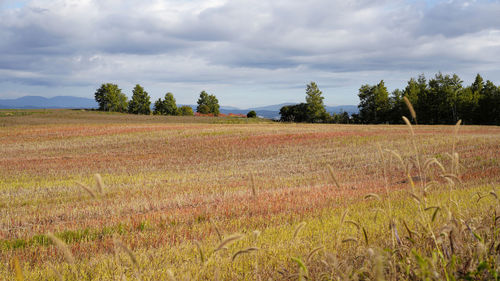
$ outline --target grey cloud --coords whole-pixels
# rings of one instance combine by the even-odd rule
[[[439,34],[448,37],[454,37],[469,33],[475,33],[485,30],[496,29],[500,29],[500,2],[496,1],[484,1],[480,2],[472,1],[465,1],[452,1],[439,3],[426,11],[417,30],[417,34],[422,35],[434,35]]]
[[[247,89],[252,84],[259,84],[268,89],[295,89],[317,77],[325,80],[328,87],[346,87],[347,83],[359,83],[348,76],[367,78],[389,73],[419,73],[451,70],[458,73],[483,67],[498,73],[494,65],[500,63],[500,55],[497,51],[500,45],[500,3],[484,1],[471,2],[457,1],[440,2],[429,7],[422,1],[340,1],[332,0],[294,1],[285,0],[263,1],[238,0],[184,1],[93,1],[77,2],[33,0],[23,8],[11,10],[0,10],[0,50],[3,54],[0,58],[1,81],[47,86],[86,86],[100,83],[104,79],[123,81],[175,85],[186,83],[194,87],[222,85],[236,89]],[[35,73],[35,76],[23,76],[22,73]]]

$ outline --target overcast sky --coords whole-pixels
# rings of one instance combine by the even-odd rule
[[[343,0],[171,0],[167,1],[153,0],[46,0],[18,1],[0,0],[0,98],[14,98],[26,95],[54,96],[69,95],[92,98],[96,89],[103,83],[116,83],[129,97],[135,84],[140,83],[154,100],[172,91],[178,103],[194,104],[201,90],[215,94],[222,105],[244,107],[304,101],[306,83],[316,81],[325,96],[325,103],[329,105],[358,104],[357,91],[362,84],[376,84],[383,78],[390,91],[404,87],[409,78],[423,73],[429,78],[439,71],[446,73],[457,73],[468,85],[477,73],[500,85],[500,1],[437,1],[403,0],[399,1]]]

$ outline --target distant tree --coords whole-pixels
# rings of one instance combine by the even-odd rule
[[[102,84],[100,88],[96,90],[95,95],[95,99],[99,106],[99,110],[104,111],[127,112],[127,97],[121,91],[116,84],[108,83],[106,84]]]
[[[424,108],[420,108],[420,102],[419,97],[424,97],[427,86],[425,78],[422,74],[417,81],[412,77],[408,82],[406,88],[403,90],[401,100],[397,103],[393,105],[400,107],[395,111],[399,111],[400,116],[393,115],[392,118],[397,118],[402,121],[401,116],[405,116],[411,120],[415,123],[419,119],[424,119]],[[412,118],[408,108],[403,102],[402,97],[406,97],[412,105],[416,113],[417,120],[412,120]],[[421,84],[423,81],[423,85]]]
[[[164,108],[163,106],[166,115],[177,115],[178,111],[175,98],[174,97],[172,93],[168,92],[165,96],[164,99],[163,104],[164,102]]]
[[[477,121],[480,107],[479,106],[479,99],[480,101],[482,91],[485,85],[483,78],[478,74],[477,74],[474,82],[469,86],[463,89],[460,95],[458,101],[458,118],[462,120],[464,124],[472,124]]]
[[[359,90],[358,96],[360,100],[360,104],[358,105],[359,111],[359,117],[363,123],[373,123],[375,124],[380,123],[387,122],[387,117],[390,110],[390,106],[387,88],[385,87],[383,79],[379,84],[373,86],[367,85],[363,85]]]
[[[351,123],[351,121],[348,113],[344,111],[345,112],[338,113],[334,113],[332,114],[330,122],[336,124],[347,124]]]
[[[178,111],[179,113],[179,115],[186,116],[190,116],[194,115],[193,109],[189,106],[181,106]]]
[[[154,114],[165,115],[178,115],[178,109],[176,103],[176,101],[172,93],[168,92],[165,96],[163,100],[161,98],[156,101],[154,107]]]
[[[153,109],[153,114],[156,115],[164,115],[165,110],[164,107],[164,103],[162,99],[160,97],[159,99],[155,101]]]
[[[218,103],[219,102],[215,95],[209,95],[208,99],[208,103],[207,106],[209,107],[210,111],[214,116],[218,116],[220,113],[219,109],[220,107]]]
[[[197,110],[198,113],[207,114],[213,114],[214,116],[218,116],[220,112],[219,111],[220,106],[219,106],[218,102],[219,102],[215,95],[210,95],[204,91],[202,91],[199,98],[197,102],[198,103]],[[204,107],[206,106],[207,108]]]
[[[403,122],[402,117],[403,116],[405,116],[411,120],[411,115],[403,99],[403,93],[405,93],[398,89],[397,89],[392,92],[390,97],[389,98],[389,105],[390,109],[386,119],[388,123],[395,124],[399,124]],[[412,121],[415,122],[415,120]]]
[[[257,117],[257,113],[253,110],[249,111],[247,114],[247,118],[255,118]]]
[[[308,104],[304,103],[294,105],[284,106],[280,109],[280,114],[281,116],[280,121],[287,122],[307,122],[309,121],[308,110]]]
[[[428,91],[426,98],[423,105],[426,110],[427,124],[452,124],[458,121],[458,103],[462,88],[462,81],[455,73],[453,76],[447,75],[443,75],[440,71],[434,78],[429,80]]]
[[[207,104],[202,104],[197,107],[197,112],[203,114],[210,114],[210,109]]]
[[[128,112],[134,114],[143,114],[148,115],[152,112],[151,111],[150,107],[151,103],[149,94],[145,91],[144,92],[144,88],[137,84],[133,90],[132,98],[128,105]]]
[[[481,94],[478,102],[479,110],[477,119],[478,123],[482,124],[495,125],[500,125],[500,87],[495,86],[492,81],[487,80],[484,86],[481,90]]]
[[[306,87],[306,101],[308,109],[307,108],[308,122],[324,122],[329,117],[325,109],[323,102],[324,96],[323,98],[322,93],[315,82],[310,82]]]
[[[208,110],[204,108],[203,112],[200,111],[201,107],[201,106],[205,105],[208,109],[208,98],[209,94],[204,91],[203,90],[200,94],[199,98],[197,102],[198,105],[196,111],[199,113],[205,114],[209,113],[209,108]]]

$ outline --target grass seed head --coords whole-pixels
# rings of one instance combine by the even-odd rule
[[[222,241],[214,251],[216,252],[221,250],[226,246],[227,246],[240,239],[244,237],[244,235],[238,234],[234,234],[230,236]]]
[[[75,261],[75,260],[71,252],[68,248],[66,244],[61,240],[55,236],[51,233],[48,233],[47,236],[52,242],[62,253],[67,263],[73,264]]]
[[[105,189],[104,184],[102,178],[100,174],[97,173],[94,175],[96,182],[99,192],[100,193],[102,194],[104,191],[104,187]]]
[[[305,222],[301,222],[296,228],[293,235],[293,239],[297,239],[296,238],[301,230],[306,224]]]
[[[415,110],[414,110],[413,106],[409,100],[405,95],[403,98],[403,99],[408,108],[413,119],[414,121],[415,119],[415,123],[417,123],[416,114]]]
[[[96,194],[87,186],[82,183],[78,182],[76,182],[77,184],[78,185],[89,194],[92,198],[96,198]]]

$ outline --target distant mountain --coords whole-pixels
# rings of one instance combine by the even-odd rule
[[[51,108],[97,108],[98,106],[94,99],[69,96],[58,96],[51,98],[47,98],[39,96],[25,96],[17,99],[0,99],[0,109],[28,109]],[[279,111],[284,106],[296,104],[297,103],[283,103],[279,104],[242,109],[230,106],[220,106],[220,112],[224,114],[234,113],[235,114],[246,114],[252,110],[256,111],[257,115],[265,118],[274,119],[278,119],[280,116]],[[325,106],[328,113],[339,113],[345,111],[349,113],[349,114],[358,113],[358,108],[354,105],[342,105],[338,106]],[[193,108],[194,112],[196,109],[196,105],[187,105]],[[182,106],[180,103],[178,106]]]
[[[29,109],[52,108],[97,108],[98,106],[94,99],[83,98],[79,97],[67,96],[58,96],[50,98],[47,98],[39,96],[25,96],[20,98],[14,99],[0,99],[0,109]]]
[[[280,117],[279,110],[284,106],[296,104],[297,103],[283,103],[279,104],[259,107],[255,107],[246,109],[237,109],[239,108],[221,106],[220,112],[226,114],[230,113],[241,114],[246,114],[252,110],[256,111],[257,115],[265,118],[274,119],[279,119]],[[335,113],[347,112],[348,114],[358,113],[358,107],[354,105],[341,105],[339,106],[325,106],[326,111],[330,113],[330,114]]]

